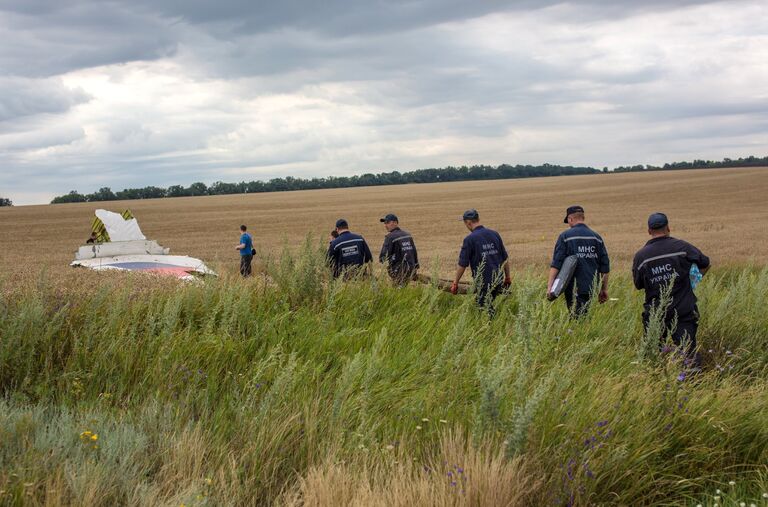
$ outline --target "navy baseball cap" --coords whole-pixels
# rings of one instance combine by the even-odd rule
[[[463,213],[462,220],[475,220],[479,219],[479,214],[476,209],[469,209]]]
[[[348,228],[348,223],[346,220],[342,218],[343,219],[338,219],[335,224],[336,228]]]
[[[563,223],[568,223],[567,219],[569,215],[575,213],[579,212],[584,213],[584,211],[583,207],[578,205],[574,205],[567,208],[565,217]]]
[[[390,213],[390,214],[385,215],[384,217],[380,219],[380,222],[384,223],[393,221],[398,222],[399,222],[398,217],[395,215]]]
[[[668,225],[668,217],[663,213],[657,212],[650,215],[648,219],[648,225],[649,229],[660,229]]]

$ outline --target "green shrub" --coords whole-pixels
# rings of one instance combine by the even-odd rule
[[[699,340],[706,370],[693,379],[678,380],[680,364],[657,357],[655,342],[642,338],[641,299],[626,275],[613,276],[612,302],[594,306],[583,320],[571,321],[562,303],[544,301],[544,275],[530,271],[517,273],[510,294],[498,298],[495,319],[477,310],[471,296],[452,296],[427,285],[392,288],[384,274],[347,283],[328,280],[322,255],[309,239],[299,256],[285,252],[267,275],[247,280],[227,277],[182,285],[149,277],[103,276],[89,289],[58,286],[50,277],[21,291],[1,290],[0,317],[0,505],[55,503],[78,505],[136,504],[243,505],[281,501],[309,471],[341,465],[359,479],[372,470],[385,475],[406,461],[433,470],[448,430],[469,436],[477,449],[495,450],[521,466],[537,486],[527,501],[539,504],[596,503],[640,504],[712,502],[713,491],[735,481],[728,498],[764,505],[768,457],[768,315],[768,269],[743,268],[711,273],[698,288],[702,318]]]

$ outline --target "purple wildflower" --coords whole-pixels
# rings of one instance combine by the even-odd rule
[[[686,376],[686,373],[684,372],[682,372],[678,375],[677,380],[681,382],[685,380]]]
[[[567,469],[566,473],[569,480],[573,480],[573,465],[575,464],[575,460],[571,459],[568,463]]]
[[[602,420],[604,421],[600,421],[597,423],[597,427],[603,427],[607,425],[608,424],[608,420]]]

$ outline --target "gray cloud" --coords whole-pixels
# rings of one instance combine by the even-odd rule
[[[768,31],[761,22],[768,8],[756,0],[733,2],[623,2],[592,0],[571,3],[530,1],[478,2],[425,0],[360,2],[335,0],[322,5],[296,0],[273,2],[178,0],[92,1],[0,0],[0,154],[6,162],[0,173],[0,194],[35,196],[64,193],[73,187],[88,193],[102,186],[123,187],[286,176],[314,176],[471,163],[549,163],[607,165],[665,161],[672,158],[752,155],[768,136],[768,98],[758,85],[768,79]]]
[[[290,28],[339,36],[379,33],[401,32],[426,26],[480,17],[492,13],[538,10],[561,4],[560,0],[490,0],[482,2],[467,2],[463,0],[410,0],[361,2],[354,0],[328,0],[321,5],[307,0],[287,0],[279,2],[251,2],[247,0],[231,0],[213,3],[206,0],[167,0],[158,2],[145,0],[141,4],[157,10],[165,16],[182,19],[191,24],[218,25],[240,33],[269,32],[279,29]],[[573,4],[579,7],[576,12],[581,20],[611,17],[616,18],[650,10],[673,9],[689,5],[710,3],[706,0],[679,0],[675,1],[651,0],[644,2],[605,0],[582,0]]]
[[[285,31],[329,37],[338,47],[345,44],[344,38],[349,36],[348,47],[356,44],[355,36],[367,38],[373,34],[393,34],[444,23],[476,18],[491,13],[542,9],[561,3],[553,0],[539,1],[532,0],[469,2],[462,0],[425,0],[360,2],[353,0],[331,0],[319,8],[316,3],[305,0],[256,3],[244,0],[213,2],[206,0],[113,1],[108,3],[92,0],[7,0],[0,3],[0,12],[4,13],[2,30],[8,35],[0,49],[0,68],[5,74],[31,76],[49,76],[75,69],[141,60],[151,60],[172,55],[177,48],[176,26],[180,23],[203,26],[205,32],[223,41],[233,42],[252,35],[281,33]],[[695,0],[674,2],[654,0],[641,3],[600,0],[586,0],[579,3],[569,16],[577,15],[585,20],[622,17],[653,9],[668,9],[709,2]],[[261,62],[278,70],[311,62],[312,48],[303,47],[290,37],[281,38],[280,58],[260,58]],[[334,51],[328,44],[321,44],[320,49]],[[245,49],[240,45],[235,52]]]
[[[11,120],[17,121],[22,118],[42,114],[60,114],[66,112],[75,106],[88,101],[90,97],[82,90],[66,88],[60,80],[52,79],[36,80],[32,79],[0,76],[0,129],[4,129],[2,123]],[[13,126],[6,126],[7,129]]]
[[[53,76],[74,70],[98,66],[161,58],[172,54],[176,46],[170,21],[134,7],[129,3],[107,2],[37,2],[18,1],[0,3],[0,31],[3,35],[3,43],[0,47],[0,71],[3,75],[37,77]]]

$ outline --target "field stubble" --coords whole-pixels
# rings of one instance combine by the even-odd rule
[[[0,269],[0,505],[320,505],[354,503],[379,505],[706,504],[768,504],[768,331],[768,277],[764,223],[768,170],[726,170],[598,176],[106,203],[107,209],[133,208],[146,234],[177,252],[202,257],[222,272],[222,277],[193,284],[121,273],[101,274],[67,268],[73,251],[86,235],[95,204],[0,210],[4,252]],[[383,276],[347,284],[329,283],[317,245],[323,239],[304,241],[307,231],[324,236],[335,218],[345,216],[369,238],[382,237],[377,217],[392,210],[416,236],[423,256],[444,258],[447,273],[465,231],[457,216],[472,205],[504,235],[517,268],[511,294],[501,297],[497,317],[489,322],[466,297],[452,297],[428,286],[393,289]],[[641,337],[640,299],[624,269],[634,250],[645,241],[644,219],[657,208],[669,212],[673,229],[711,255],[716,266],[698,289],[703,317],[699,337],[706,371],[694,380],[681,381],[675,358],[656,357]],[[543,274],[566,205],[576,202],[586,206],[589,220],[606,239],[617,268],[610,293],[618,300],[596,307],[578,324],[569,320],[562,304],[543,301]],[[291,248],[270,248],[269,278],[238,279],[234,249],[239,222],[253,224],[257,237],[286,237]],[[723,266],[753,259],[758,266]]]
[[[238,226],[247,223],[254,236],[259,259],[280,254],[283,243],[296,247],[310,233],[323,242],[339,216],[348,219],[353,231],[362,233],[377,254],[385,233],[378,219],[389,211],[399,215],[402,226],[413,234],[426,270],[431,271],[437,259],[441,275],[450,275],[466,230],[458,218],[466,208],[476,207],[485,225],[501,232],[515,268],[538,264],[545,271],[556,237],[565,227],[561,220],[567,205],[582,204],[587,212],[587,222],[604,237],[615,267],[626,268],[635,252],[647,241],[645,221],[649,213],[661,210],[669,214],[673,234],[697,245],[713,259],[715,265],[753,261],[761,265],[768,262],[767,223],[768,169],[757,168],[592,175],[510,180],[482,181],[256,194],[19,207],[0,209],[1,271],[10,272],[29,266],[36,273],[41,266],[61,271],[73,258],[74,250],[87,239],[94,209],[101,207],[116,211],[131,208],[146,236],[171,248],[171,252],[200,258],[217,270],[235,272],[237,267]]]

